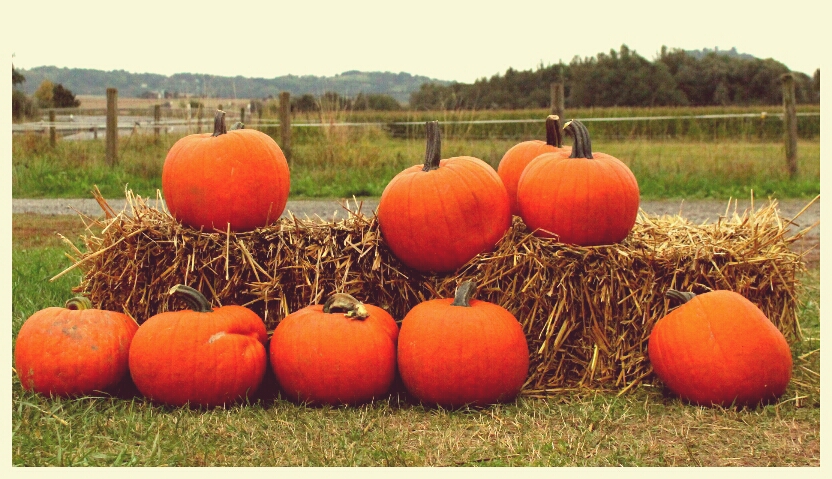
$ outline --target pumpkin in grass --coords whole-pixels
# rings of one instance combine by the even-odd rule
[[[656,375],[673,392],[685,400],[698,405],[751,406],[776,399],[783,394],[790,380],[792,367],[792,356],[787,340],[757,306],[735,291],[718,290],[697,295],[671,290],[666,295],[685,302],[657,322],[650,334],[648,342],[648,356]]]
[[[592,152],[590,138],[585,126],[578,121],[573,120],[564,125],[564,130],[575,140],[570,154],[560,153],[544,153],[530,162],[520,177],[517,190],[517,200],[521,217],[526,225],[539,236],[546,237],[558,236],[559,242],[584,246],[608,245],[620,242],[627,236],[634,226],[639,206],[639,188],[635,177],[629,168],[617,158],[604,153]]]
[[[389,391],[396,375],[396,344],[399,330],[395,320],[382,308],[360,302],[350,295],[339,293],[331,295],[323,305],[312,305],[289,314],[276,327],[270,342],[270,361],[278,383],[291,400],[313,404],[341,404],[356,405],[380,397]]]
[[[452,408],[467,405],[477,406],[514,400],[528,376],[529,360],[528,344],[521,325],[510,312],[498,305],[489,302],[471,299],[476,287],[474,282],[466,281],[459,286],[453,299],[435,299],[420,303],[409,311],[402,322],[398,345],[398,367],[403,384],[412,395],[424,403],[435,404]]]
[[[141,325],[134,338],[129,351],[129,368],[133,381],[140,392],[152,400],[176,406],[188,404],[208,407],[232,403],[255,392],[261,384],[267,365],[266,341],[267,334],[264,322],[256,313],[242,306],[230,305],[213,308],[204,296],[195,289],[182,285],[176,285],[171,290],[172,295],[183,298],[192,310],[163,312],[149,318]]]
[[[176,219],[188,226],[209,231],[216,229],[224,231],[229,227],[234,231],[248,231],[276,222],[283,212],[289,195],[290,175],[285,156],[275,141],[264,133],[249,129],[226,129],[225,112],[217,111],[213,133],[189,135],[177,141],[170,149],[164,162],[162,177],[162,188],[167,208]]]
[[[15,368],[23,388],[46,395],[67,396],[77,396],[110,389],[127,376],[129,347],[139,325],[126,314],[93,308],[91,302],[86,297],[75,297],[66,302],[65,307],[51,307],[38,311],[28,318],[21,327],[16,338],[14,356]]]
[[[511,225],[510,206],[506,190],[495,170],[485,162],[475,157],[463,156],[441,159],[441,142],[438,121],[427,122],[427,146],[424,164],[411,167],[397,174],[386,186],[379,201],[377,216],[380,229],[387,245],[395,256],[407,266],[417,271],[438,273],[454,271],[479,254],[493,249]]]
[[[558,115],[549,115],[545,121],[546,141],[536,140],[524,141],[513,146],[507,151],[501,159],[496,170],[506,188],[511,204],[511,211],[513,215],[520,215],[519,208],[517,202],[517,188],[518,182],[526,166],[536,157],[545,153],[571,153],[571,147],[563,147],[562,140],[561,128]]]

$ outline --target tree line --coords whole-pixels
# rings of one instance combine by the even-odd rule
[[[683,50],[663,47],[658,58],[650,62],[623,44],[620,49],[587,58],[574,58],[569,64],[541,65],[535,70],[520,71],[510,68],[504,74],[480,79],[471,84],[454,83],[447,85],[425,83],[410,98],[410,108],[416,110],[471,109],[506,109],[547,108],[551,102],[551,83],[564,84],[565,107],[614,107],[761,105],[772,105],[782,102],[781,76],[791,71],[784,65],[772,59],[760,59],[737,55],[728,55],[712,51],[694,56]],[[794,72],[797,102],[804,104],[820,103],[820,72],[818,68],[812,76]]]

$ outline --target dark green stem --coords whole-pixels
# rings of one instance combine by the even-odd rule
[[[571,120],[565,124],[563,128],[567,133],[569,135],[573,137],[574,142],[570,158],[583,158],[592,159],[591,143],[588,131],[582,123],[576,120]]]
[[[547,139],[546,141],[547,145],[553,146],[558,148],[562,148],[562,136],[558,115],[549,115],[546,120],[546,133]]]
[[[343,293],[335,293],[329,297],[323,306],[323,312],[328,314],[336,311],[345,312],[345,316],[348,318],[364,319],[368,317],[369,313],[361,302],[349,294]]]
[[[214,124],[214,131],[212,135],[213,137],[217,137],[228,132],[225,122],[225,112],[221,110],[217,110],[217,113],[215,117]]]
[[[456,290],[454,300],[451,305],[455,306],[470,307],[470,301],[476,291],[477,285],[475,281],[467,280],[461,284]]]
[[[78,296],[70,299],[65,303],[65,308],[72,310],[79,310],[92,309],[93,307],[91,301],[87,298],[82,296]]]
[[[425,159],[424,164],[423,171],[427,172],[433,170],[438,169],[441,158],[441,136],[438,121],[430,121],[426,123],[426,135],[427,139]]]
[[[681,301],[683,304],[688,302],[696,296],[696,294],[691,292],[684,292],[676,290],[671,289],[666,292],[665,295],[667,297],[674,300]]]
[[[191,287],[181,284],[179,284],[170,289],[169,294],[178,296],[187,302],[189,307],[193,310],[199,312],[204,313],[213,311],[210,302],[206,299],[204,295],[197,290]]]

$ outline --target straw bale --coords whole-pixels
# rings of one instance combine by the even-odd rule
[[[344,204],[344,219],[300,218],[292,214],[273,225],[250,232],[196,231],[176,222],[157,199],[156,206],[128,191],[125,211],[115,212],[99,197],[106,219],[86,219],[96,227],[83,237],[86,251],[75,250],[71,256],[84,275],[75,292],[87,294],[98,307],[123,311],[141,323],[154,314],[186,307],[166,294],[174,284],[185,283],[202,291],[215,305],[238,304],[251,308],[263,318],[270,332],[287,313],[323,301],[331,293],[344,292],[388,310],[399,322],[414,305],[429,299],[452,296],[457,285],[468,278],[478,281],[477,298],[505,306],[523,325],[531,350],[530,374],[522,394],[543,395],[576,387],[625,391],[640,382],[654,380],[646,355],[647,339],[654,323],[674,307],[663,294],[671,288],[700,293],[716,289],[732,289],[757,304],[791,342],[801,337],[797,316],[798,273],[805,269],[804,257],[788,247],[812,228],[790,234],[789,221],[780,217],[774,199],[760,209],[728,214],[711,224],[694,224],[679,216],[649,216],[641,210],[632,233],[620,244],[595,247],[568,246],[533,236],[518,217],[493,252],[478,255],[452,275],[427,275],[406,268],[386,247],[374,214],[362,214],[360,204]]]

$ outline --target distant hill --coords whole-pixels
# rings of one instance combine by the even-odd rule
[[[698,50],[685,50],[685,53],[697,59],[701,59],[709,54],[713,53],[739,59],[750,60],[757,59],[753,55],[742,53],[738,53],[736,47],[733,47],[729,50],[720,50],[717,46],[712,50],[705,48]]]
[[[408,104],[412,92],[418,91],[421,85],[428,82],[448,86],[451,82],[405,73],[348,71],[331,77],[285,75],[269,79],[264,78],[228,77],[203,74],[180,73],[169,76],[149,73],[131,73],[123,70],[109,71],[73,68],[60,68],[52,66],[42,66],[20,71],[27,79],[19,88],[29,95],[33,94],[44,79],[61,84],[77,95],[104,95],[108,87],[118,88],[119,97],[138,97],[154,93],[168,92],[194,96],[205,95],[211,97],[251,99],[259,99],[278,96],[280,92],[287,91],[294,96],[311,94],[317,97],[327,92],[334,92],[346,97],[353,97],[359,94],[388,94],[402,104]]]

